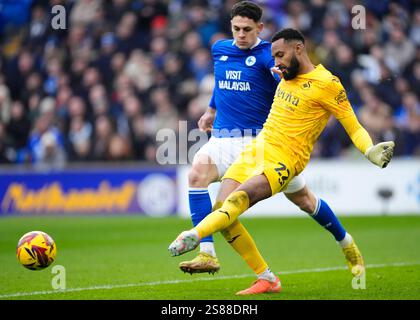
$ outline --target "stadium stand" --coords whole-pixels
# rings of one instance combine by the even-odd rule
[[[195,128],[198,119],[207,107],[213,84],[210,47],[217,39],[230,37],[229,10],[236,1],[207,0],[135,1],[119,0],[108,1],[94,0],[65,1],[57,0],[0,0],[0,163],[29,164],[61,167],[70,162],[99,161],[135,161],[156,162],[156,133],[163,128],[179,129],[179,121],[187,119],[189,129]],[[275,31],[284,27],[293,27],[301,30],[306,36],[311,57],[315,62],[323,64],[341,78],[356,113],[375,141],[396,140],[395,156],[420,156],[420,10],[409,0],[391,1],[387,0],[341,1],[312,0],[308,1],[260,0],[259,4],[263,6],[265,29],[261,37],[269,40]],[[332,118],[313,153],[313,157],[331,158],[350,157],[355,151],[343,128]],[[351,7],[361,3],[366,9],[366,30],[353,30]],[[54,5],[63,5],[66,10],[66,29],[54,29],[51,24],[54,14],[50,11]]]

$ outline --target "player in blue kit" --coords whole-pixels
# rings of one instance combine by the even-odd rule
[[[194,227],[211,212],[219,208],[231,191],[228,186],[220,189],[213,208],[207,188],[210,184],[219,180],[248,143],[252,141],[262,128],[270,110],[276,88],[280,79],[270,71],[275,64],[271,54],[271,43],[260,39],[258,35],[264,29],[261,22],[262,10],[258,5],[248,1],[242,1],[233,6],[231,13],[231,24],[233,39],[217,41],[212,48],[212,54],[214,65],[215,86],[209,107],[197,123],[201,130],[213,132],[210,140],[196,153],[189,176],[189,201],[192,220]],[[350,270],[363,270],[364,262],[359,250],[352,238],[343,227],[325,201],[316,197],[308,188],[303,177],[300,175],[293,178],[284,191],[286,197],[330,232],[341,246]],[[273,282],[276,278],[269,268],[259,270],[256,262],[263,260],[254,241],[241,223],[237,220],[221,233],[260,278]],[[211,273],[218,272],[220,265],[216,256],[212,235],[200,240],[200,252],[194,260],[181,262],[179,266],[184,272],[195,273],[207,272]]]

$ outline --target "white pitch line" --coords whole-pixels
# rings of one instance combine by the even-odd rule
[[[241,275],[217,276],[210,278],[199,278],[187,280],[183,279],[151,282],[124,284],[106,285],[65,289],[63,290],[48,290],[44,291],[22,292],[7,294],[1,294],[0,299],[5,298],[9,298],[29,296],[40,295],[45,295],[74,292],[98,290],[106,290],[124,288],[147,286],[162,285],[170,284],[189,283],[199,281],[211,281],[229,279],[243,278],[256,276],[252,274],[245,274]],[[279,272],[280,275],[305,273],[314,272],[324,272],[338,270],[347,270],[347,267],[341,266],[331,267],[307,269],[301,269]],[[400,263],[378,264],[372,264],[366,265],[366,268],[381,268],[388,267],[411,266],[420,265],[420,262],[413,262],[409,263],[399,262]]]

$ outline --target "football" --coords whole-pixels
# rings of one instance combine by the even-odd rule
[[[32,231],[23,235],[18,242],[16,253],[18,261],[26,268],[32,270],[41,270],[46,268],[54,262],[56,256],[57,250],[56,245],[54,241],[47,233],[40,231]]]

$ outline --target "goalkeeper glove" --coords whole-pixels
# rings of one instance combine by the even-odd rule
[[[384,168],[388,165],[392,158],[395,144],[393,141],[386,141],[388,142],[383,142],[372,146],[367,149],[365,153],[365,156],[374,164],[380,167],[380,168]]]

